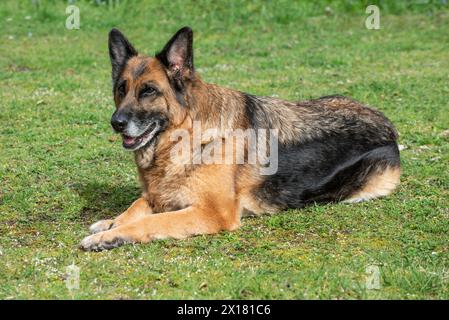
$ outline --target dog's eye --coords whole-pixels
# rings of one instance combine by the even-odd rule
[[[120,97],[124,97],[126,94],[126,81],[122,82],[119,86],[117,90]]]
[[[140,98],[143,98],[151,96],[157,93],[158,91],[153,87],[145,87],[145,88],[141,90],[140,94]]]

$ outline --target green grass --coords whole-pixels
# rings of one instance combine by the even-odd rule
[[[81,30],[65,30],[65,1],[41,1],[37,7],[30,1],[7,0],[0,5],[0,299],[177,298],[306,298],[352,299],[356,298],[443,299],[449,298],[449,65],[449,10],[444,1],[373,1],[381,6],[381,30],[367,30],[364,25],[365,7],[360,1],[266,2],[249,1],[244,4],[202,1],[121,1],[117,7],[99,6],[92,1],[76,1],[81,11]],[[197,68],[205,80],[260,95],[276,95],[289,99],[304,99],[337,93],[351,96],[383,111],[400,131],[400,144],[407,147],[402,153],[403,172],[402,183],[395,194],[385,199],[354,205],[321,205],[243,221],[243,227],[236,232],[197,237],[182,241],[165,240],[138,246],[127,246],[101,253],[85,253],[77,249],[78,242],[87,234],[87,226],[100,219],[117,215],[139,195],[136,171],[131,154],[124,152],[108,123],[113,109],[106,33],[114,26],[122,29],[142,52],[153,53],[182,25],[191,25],[195,32],[195,56]],[[80,290],[70,293],[65,286],[65,267],[73,263],[81,268]],[[382,287],[378,290],[367,290],[365,268],[370,265],[380,265]]]

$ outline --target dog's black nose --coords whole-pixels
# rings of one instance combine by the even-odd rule
[[[112,117],[111,120],[111,124],[115,131],[116,130],[117,132],[121,132],[126,128],[129,121],[129,116],[126,114],[122,112],[115,112]]]

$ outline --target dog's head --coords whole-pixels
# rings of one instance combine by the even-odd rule
[[[116,109],[111,119],[111,124],[115,131],[121,133],[123,140],[123,145],[125,149],[133,151],[155,143],[158,135],[171,126],[177,126],[183,121],[186,115],[187,103],[186,91],[194,77],[193,54],[192,48],[193,32],[189,27],[184,27],[178,31],[155,57],[141,56],[121,32],[113,28],[109,34],[109,51],[112,67],[113,92]]]

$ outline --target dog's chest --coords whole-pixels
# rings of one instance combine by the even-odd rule
[[[190,174],[186,166],[173,163],[169,161],[158,161],[151,168],[144,171],[140,171],[140,175],[144,190],[144,195],[147,199],[152,207],[155,213],[179,210],[192,204],[194,200],[193,197],[193,191],[188,187],[190,178]]]

